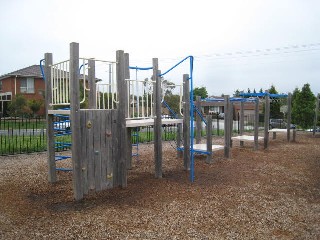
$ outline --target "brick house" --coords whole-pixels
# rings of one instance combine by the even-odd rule
[[[34,99],[37,100],[44,100],[45,83],[41,73],[40,65],[34,65],[0,76],[0,116],[6,116],[8,109],[8,103],[14,99],[17,94],[21,94],[28,100]],[[43,114],[46,112],[43,106],[37,114]]]

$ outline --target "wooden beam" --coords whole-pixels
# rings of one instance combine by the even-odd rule
[[[80,107],[79,74],[79,44],[74,42],[70,43],[70,65],[69,69],[70,73],[70,114],[72,137],[72,147],[73,181],[74,196],[77,201],[83,198],[82,174],[81,157],[81,137],[80,133],[81,129],[80,122]]]
[[[52,97],[51,78],[52,77],[51,72],[51,67],[53,60],[52,53],[46,53],[45,56],[45,88],[46,104],[47,132],[47,151],[48,157],[47,155],[48,175],[48,180],[51,184],[57,181],[56,171],[55,152],[55,142],[54,138],[53,119],[53,115],[48,112],[53,109],[50,105],[52,101]]]

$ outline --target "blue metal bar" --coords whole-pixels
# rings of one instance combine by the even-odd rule
[[[172,108],[170,108],[170,107],[166,101],[164,100],[163,99],[163,103],[167,109],[168,109],[171,114],[171,116],[172,116],[176,119],[177,118],[176,114]]]
[[[154,68],[152,67],[139,67],[135,66],[137,67],[129,66],[129,69],[136,70],[151,70]]]
[[[206,120],[203,116],[198,108],[194,105],[194,108],[196,112],[200,117],[205,124],[207,125],[207,121]]]
[[[46,60],[45,59],[41,59],[40,62],[40,69],[44,80],[46,81],[44,72],[42,63]]]
[[[163,73],[159,75],[161,77],[165,75],[176,67],[189,58],[190,58],[190,71],[193,71],[193,56],[188,56],[182,60],[169,69]],[[190,77],[190,81],[192,78],[193,77]],[[190,90],[193,91],[193,90],[194,89]],[[191,66],[192,65],[192,69]],[[191,63],[192,61],[192,64]]]
[[[277,98],[285,98],[289,95],[285,94],[279,94],[263,93],[241,93],[238,95],[245,97],[263,97],[267,95],[270,97]]]
[[[70,168],[56,168],[57,171],[62,171],[69,172],[73,170]]]

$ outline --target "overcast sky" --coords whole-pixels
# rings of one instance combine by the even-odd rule
[[[238,0],[210,1],[206,0],[188,1],[164,0],[160,1],[142,0],[94,0],[86,1],[76,0],[0,0],[0,75],[38,63],[46,51],[53,53],[54,62],[67,59],[69,55],[69,42],[76,42],[80,43],[80,56],[108,60],[115,60],[115,51],[121,49],[130,54],[130,66],[151,67],[152,58],[159,58],[159,67],[163,72],[180,60],[189,55],[194,55],[194,87],[206,87],[209,95],[233,94],[235,90],[260,89],[266,90],[273,84],[280,93],[292,92],[296,86],[301,88],[305,83],[309,83],[314,94],[320,92],[320,0]],[[166,77],[169,81],[180,82],[183,74],[188,72],[188,63],[186,63]],[[139,78],[152,73],[138,73]]]

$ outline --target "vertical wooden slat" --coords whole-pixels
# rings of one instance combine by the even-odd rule
[[[86,125],[86,112],[81,110],[80,111],[80,125],[82,126],[81,131],[81,140],[82,138],[81,145],[81,152],[82,160],[83,174],[82,172],[83,190],[84,194],[88,194],[89,189],[88,182],[88,165],[87,150],[89,150],[87,147],[87,128],[85,127]]]
[[[190,170],[190,94],[189,75],[184,73],[183,78],[183,100],[184,104],[183,113],[184,116],[183,121],[183,138],[184,154],[183,152],[184,166],[185,170]]]
[[[155,109],[154,130],[154,150],[155,172],[155,177],[158,178],[162,178],[162,142],[161,135],[162,131],[161,130],[162,126],[161,111],[161,79],[159,76],[160,73],[158,69],[158,61],[157,57],[152,59],[153,63],[153,79],[155,82],[155,89],[154,93],[155,99],[154,97],[155,103]]]
[[[115,175],[114,172],[114,159],[117,155],[116,151],[118,146],[117,144],[118,144],[116,140],[117,128],[116,130],[117,125],[116,120],[117,122],[117,110],[109,110],[106,119],[106,147],[107,151],[106,174],[106,187],[108,188],[112,188],[114,179],[113,176]]]
[[[119,135],[118,122],[117,124],[119,112],[117,109],[111,116],[112,126],[112,141],[111,145],[112,147],[111,166],[113,170],[109,175],[109,169],[111,170],[109,167],[108,170],[108,176],[111,176],[112,174],[112,179],[111,177],[112,182],[112,186],[115,187],[119,185],[118,170],[118,165],[119,151],[120,153],[121,149],[119,149]]]
[[[83,198],[82,177],[81,155],[80,146],[81,148],[80,127],[81,129],[80,122],[80,102],[79,79],[79,44],[74,42],[70,44],[70,68],[69,66],[70,74],[70,106],[71,108],[70,113],[72,136],[72,148],[73,178],[73,182],[74,196],[77,201]]]
[[[90,110],[91,109],[95,109],[97,108],[96,97],[96,91],[95,74],[95,60],[91,59],[89,59],[88,64],[89,67],[88,72],[88,77],[89,91],[89,95],[88,99],[89,103],[88,102]],[[84,84],[86,84],[85,82]]]
[[[48,110],[54,109],[50,105],[52,101],[51,76],[52,78],[51,71],[51,67],[53,60],[52,53],[46,53],[45,56],[45,89],[46,103],[47,131],[47,151],[48,157],[47,155],[48,175],[48,180],[51,184],[57,181],[56,171],[55,152],[55,142],[54,138],[53,121],[53,115],[49,114],[48,115]]]
[[[95,185],[96,191],[100,191],[102,189],[101,186],[101,142],[100,137],[101,125],[101,111],[93,111],[93,137],[94,160],[95,166],[94,171]]]
[[[100,168],[101,173],[101,177],[100,181],[101,189],[106,189],[107,171],[107,150],[106,141],[107,135],[106,137],[107,129],[107,119],[110,112],[109,110],[104,110],[100,112],[101,116],[100,123],[100,143],[101,163],[101,170]]]
[[[95,189],[94,171],[95,167],[94,157],[93,140],[94,136],[93,135],[93,130],[92,126],[93,120],[93,112],[91,111],[85,111],[86,113],[86,122],[84,127],[88,128],[87,129],[87,145],[88,153],[87,151],[88,167],[88,177],[89,189]]]
[[[212,149],[212,117],[211,115],[207,115],[206,117],[207,125],[206,129],[207,139],[207,152],[210,154],[207,154],[206,161],[206,163],[211,163],[212,161],[212,154],[213,156]]]
[[[266,92],[265,99],[265,105],[264,122],[264,149],[266,149],[268,148],[269,140],[269,131],[270,113],[270,100],[268,92]]]

